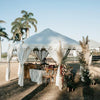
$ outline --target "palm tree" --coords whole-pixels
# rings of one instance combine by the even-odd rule
[[[21,21],[21,18],[17,18],[17,20],[16,18],[14,22],[12,22],[12,27],[11,32],[13,33],[13,37],[12,37],[14,41],[20,41],[22,38],[23,33],[24,25]]]
[[[35,33],[37,30],[37,26],[36,28],[37,20],[34,18],[32,18],[33,14],[34,13],[27,13],[27,12],[23,10],[20,12],[24,15],[22,17],[16,18],[14,22],[12,22],[12,27],[11,31],[13,34],[12,40],[13,39],[15,41],[20,41],[22,38],[24,34],[25,31],[26,33],[26,39],[29,35],[29,27],[30,29],[32,24],[33,25],[35,29]],[[24,31],[23,32],[23,30],[24,30]]]
[[[31,24],[35,29],[35,33],[37,30],[37,25],[36,27],[37,21],[35,18],[31,18],[33,17],[33,13],[29,12],[29,14],[27,11],[23,10],[21,12],[23,15],[21,19],[24,25],[25,25],[26,37],[29,37],[29,28],[31,28]]]
[[[3,37],[9,39],[8,36],[8,35],[5,31],[4,32],[5,28],[1,28],[0,26],[0,62],[1,60],[2,49],[1,42],[1,37]],[[1,20],[0,19],[0,23],[5,23],[5,21]]]

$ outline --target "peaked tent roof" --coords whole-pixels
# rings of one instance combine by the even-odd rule
[[[78,42],[72,39],[67,37],[68,36],[61,35],[61,34],[54,31],[48,28],[39,33],[31,36],[24,41],[24,44],[33,45],[37,46],[40,45],[44,46],[42,45],[46,46],[52,43],[52,42],[55,43],[54,41],[60,41],[65,43],[69,45],[78,45]]]

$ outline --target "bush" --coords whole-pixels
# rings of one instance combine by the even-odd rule
[[[83,81],[84,79],[83,84],[86,85],[90,85],[91,83],[91,81],[89,71],[88,69],[85,69],[82,71]]]
[[[8,57],[7,56],[7,53],[3,53],[1,57],[4,58]]]

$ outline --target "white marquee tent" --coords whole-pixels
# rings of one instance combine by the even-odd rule
[[[33,48],[38,48],[40,50],[44,48],[48,51],[51,57],[56,61],[59,66],[60,66],[61,62],[61,61],[64,56],[66,52],[69,48],[71,49],[75,48],[75,45],[71,44],[69,46],[68,41],[65,41],[67,40],[61,37],[56,35],[57,36],[53,36],[52,32],[49,30],[48,29],[49,33],[48,35],[48,31],[46,35],[42,34],[42,35],[41,37],[41,33],[40,33],[36,35],[34,35],[28,38],[22,42],[18,43],[13,43],[13,44],[9,46],[8,53],[7,62],[8,60],[8,66],[6,72],[6,80],[8,81],[10,78],[10,62],[13,52],[16,48],[17,52],[17,53],[19,64],[18,78],[19,77],[18,83],[20,86],[24,86],[24,64],[26,61],[31,51],[35,49]],[[39,59],[42,59],[47,56],[47,52],[43,51],[45,52],[42,52],[43,57]],[[58,67],[58,71],[57,76],[59,76],[55,79],[57,79],[57,81],[59,80],[59,77],[60,67]],[[38,58],[41,54],[41,53],[38,52],[37,54]],[[59,83],[60,82],[56,82],[56,86],[57,84],[59,87]],[[52,34],[52,38],[51,36]]]

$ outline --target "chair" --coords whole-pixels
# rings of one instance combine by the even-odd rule
[[[54,80],[54,83],[56,81],[57,69],[59,68],[54,68],[54,72],[52,76]]]
[[[44,78],[47,84],[49,78],[50,82],[52,82],[53,69],[54,68],[46,68],[45,71],[46,69],[46,73],[43,77],[43,80]]]

